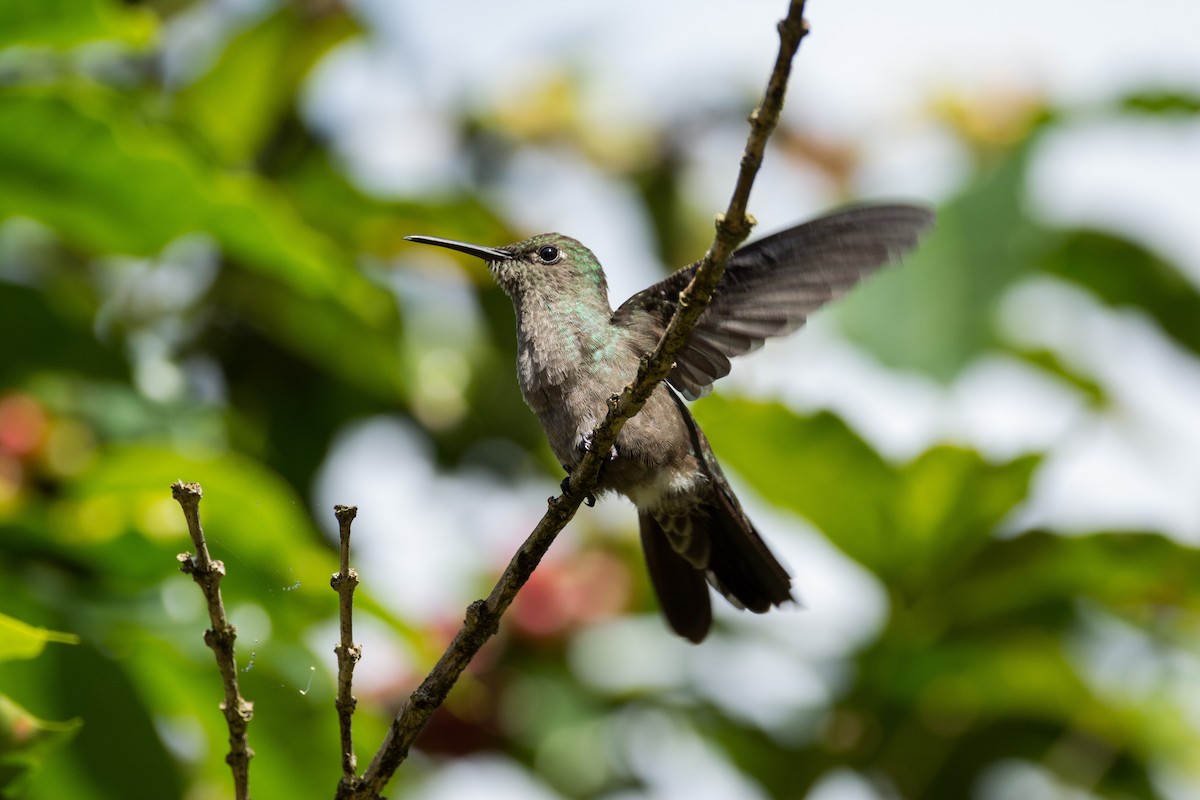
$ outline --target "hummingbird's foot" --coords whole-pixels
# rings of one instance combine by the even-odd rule
[[[560,490],[567,495],[570,491],[569,482],[570,484],[571,469],[565,465],[562,466],[568,475],[560,482]],[[595,496],[591,493],[584,495],[584,503],[590,508],[595,506],[596,501]]]
[[[582,455],[592,450],[593,445],[591,433],[585,433],[580,435],[576,448]],[[617,460],[618,456],[618,452],[615,444],[610,447],[606,459],[606,463],[611,463]]]
[[[590,433],[581,433],[574,449],[583,457],[592,450],[592,438]],[[600,479],[603,483],[604,468],[610,463],[616,460],[618,455],[617,448],[613,444],[601,465]],[[568,475],[561,483],[561,488],[564,494],[568,493],[570,479],[573,469],[564,464],[563,468]],[[591,493],[584,495],[584,501],[590,508],[595,506],[595,496]]]

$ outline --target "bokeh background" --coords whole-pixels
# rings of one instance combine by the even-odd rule
[[[512,309],[478,262],[402,242],[413,232],[499,245],[554,229],[588,242],[608,269],[614,302],[702,254],[732,186],[750,111],[775,58],[779,2],[414,2],[311,0],[2,0],[0,13],[0,794],[34,799],[230,797],[218,674],[200,636],[207,622],[199,591],[175,567],[188,541],[169,483],[200,480],[208,542],[229,571],[223,589],[236,626],[243,695],[254,701],[252,783],[255,798],[331,797],[339,772],[334,690],[333,503],[357,503],[359,760],[368,761],[388,720],[540,515],[562,476],[516,389]],[[609,498],[571,523],[392,785],[389,796],[409,798],[812,798],[1192,798],[1200,794],[1200,206],[1200,5],[1180,3],[814,0],[785,111],[750,204],[765,233],[861,197],[935,203],[941,224],[916,257],[876,278],[797,335],[748,357],[695,410],[757,524],[792,569],[805,607],[758,618],[721,607],[716,632],[699,648],[671,637],[655,612],[627,502]]]

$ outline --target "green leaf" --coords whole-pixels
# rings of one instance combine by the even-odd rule
[[[1200,95],[1178,91],[1156,90],[1145,90],[1127,96],[1120,101],[1119,108],[1126,112],[1156,115],[1195,115],[1200,113]]]
[[[70,741],[82,725],[82,720],[74,719],[63,722],[54,722],[38,719],[4,694],[0,694],[0,796],[7,798],[18,797],[32,770],[38,767],[49,753]]]
[[[1194,750],[1195,736],[1179,708],[1161,697],[1148,702],[1124,701],[1097,693],[1086,681],[1060,635],[1033,624],[990,632],[982,637],[943,636],[931,641],[907,640],[894,625],[874,648],[859,658],[861,677],[855,693],[860,702],[914,712],[920,728],[906,731],[907,736],[938,739],[993,724],[1023,727],[1028,731],[1041,726],[1056,726],[1063,735],[1084,735],[1123,757],[1133,756],[1139,761],[1168,757],[1184,763]]]
[[[10,616],[0,613],[0,662],[12,660],[36,658],[42,651],[47,643],[52,642],[76,644],[80,641],[74,634],[58,632],[32,626]]]
[[[696,405],[696,414],[708,431],[718,457],[752,484],[770,502],[803,515],[826,534],[844,552],[878,574],[893,579],[895,588],[917,587],[940,572],[950,569],[991,538],[998,525],[1025,495],[1037,458],[1031,456],[1000,464],[990,464],[976,452],[948,446],[934,447],[906,466],[889,465],[838,418],[826,412],[803,417],[778,404],[765,404],[714,397]]]
[[[900,547],[896,557],[907,575],[918,583],[937,578],[940,574],[957,568],[960,561],[989,542],[1001,523],[1027,495],[1033,472],[1040,461],[1040,456],[1030,454],[1006,463],[990,463],[975,451],[944,445],[926,451],[900,470],[895,500],[895,535]]]
[[[134,7],[111,0],[5,0],[0,6],[0,48],[16,45],[70,48],[87,42],[100,40],[117,41],[139,47],[149,44],[157,33],[157,17],[149,9]]]
[[[31,793],[52,797],[57,795],[41,787],[77,783],[89,787],[126,787],[125,792],[103,793],[99,797],[122,796],[128,793],[131,753],[137,753],[136,790],[133,796],[152,798],[180,798],[184,796],[182,766],[168,750],[155,725],[162,719],[143,694],[146,688],[131,681],[131,665],[123,662],[141,657],[140,640],[147,638],[145,632],[114,636],[111,630],[103,636],[107,652],[101,653],[89,640],[77,648],[61,648],[44,655],[50,680],[40,683],[39,707],[61,714],[65,708],[86,720],[66,752],[54,757],[31,781]],[[60,765],[69,765],[65,781],[56,774]],[[210,714],[220,717],[214,700],[209,701]],[[198,680],[191,687],[200,694],[207,694]],[[213,678],[213,686],[219,686],[219,678]]]
[[[1103,406],[1107,401],[1107,393],[1103,386],[1090,377],[1079,372],[1074,367],[1063,362],[1057,353],[1043,349],[1008,349],[1013,356],[1038,369],[1064,382],[1080,392],[1088,402],[1097,407]]]
[[[128,376],[128,368],[119,354],[97,341],[89,315],[95,310],[64,300],[74,287],[67,281],[56,281],[55,291],[45,291],[0,281],[0,339],[7,341],[22,341],[22,347],[8,349],[0,363],[0,385],[18,385],[30,376],[58,370],[69,370],[74,374],[116,378]]]
[[[1046,271],[1087,288],[1109,305],[1119,308],[1134,308],[1145,312],[1155,319],[1167,335],[1194,353],[1200,353],[1200,293],[1178,268],[1140,245],[1114,234],[1099,231],[1077,230],[1064,233],[1053,248],[1042,257],[1040,267]]]
[[[368,195],[349,182],[330,162],[324,152],[312,151],[279,178],[309,224],[330,236],[347,248],[388,258],[403,248],[414,248],[413,244],[402,241],[404,236],[415,233],[435,235],[485,243],[505,244],[520,238],[475,196],[462,194],[412,199],[379,198]],[[494,284],[484,265],[478,259],[463,259],[461,263],[482,285],[490,287]]]
[[[719,460],[742,475],[763,497],[778,506],[798,512],[814,524],[850,556],[869,566],[880,566],[891,547],[888,534],[887,507],[897,480],[895,471],[838,417],[825,412],[802,418],[779,404],[762,404],[713,396],[695,405],[694,411],[708,434]]]
[[[1045,532],[1031,532],[1014,538],[989,542],[960,572],[960,590],[950,615],[960,625],[995,625],[997,618],[1017,615],[1049,621],[1051,605],[1086,597],[1135,620],[1152,620],[1163,607],[1200,612],[1200,586],[1194,578],[1200,571],[1200,550],[1155,533],[1103,533],[1067,537]]]
[[[300,84],[311,68],[328,49],[355,31],[354,23],[344,12],[301,18],[301,12],[288,7],[258,22],[234,38],[226,47],[213,67],[197,81],[176,94],[173,115],[185,127],[202,135],[221,161],[227,163],[242,163],[254,158],[291,108]]]
[[[330,305],[325,298],[315,298],[277,287],[257,276],[243,273],[224,276],[220,289],[263,336],[317,364],[348,383],[367,390],[377,397],[392,399],[402,396],[406,383],[397,346],[397,337],[379,336],[375,331],[365,330],[354,312],[341,305]]]
[[[1060,720],[1091,701],[1093,697],[1068,659],[1058,637],[1034,629],[1006,631],[994,641],[960,638],[930,642],[912,642],[912,646],[903,646],[894,632],[882,639],[877,652],[863,662],[869,665],[863,683],[892,702],[916,706],[923,714],[944,717],[995,717],[1014,714]]]
[[[306,225],[273,186],[252,175],[218,170],[208,165],[168,130],[142,123],[120,97],[94,87],[70,89],[0,89],[0,211],[0,218],[15,215],[33,217],[54,228],[69,243],[95,253],[155,254],[176,237],[204,231],[219,242],[234,271],[251,274],[269,282],[248,299],[263,302],[277,286],[284,291],[275,312],[299,320],[321,319],[332,340],[374,350],[374,368],[350,373],[358,386],[386,399],[396,399],[401,371],[398,312],[391,295],[367,280],[349,258],[324,236]],[[344,375],[344,347],[313,346],[311,329],[295,325],[287,332],[271,329],[282,345]]]
[[[330,557],[306,512],[304,504],[278,476],[249,459],[230,453],[179,452],[163,446],[112,446],[103,450],[93,467],[74,481],[56,506],[49,533],[60,543],[68,546],[119,587],[152,584],[169,574],[174,552],[192,549],[182,514],[168,487],[177,480],[199,481],[206,491],[201,506],[202,519],[214,557],[220,558],[226,547],[237,555],[238,564],[254,573],[252,581],[276,588],[300,581],[305,588],[295,597],[307,597],[326,582]]]
[[[938,209],[938,227],[910,258],[867,281],[837,306],[837,318],[844,332],[891,367],[918,370],[942,380],[952,379],[968,362],[995,344],[991,312],[996,301],[1013,282],[1030,271],[1030,254],[1039,251],[1042,233],[1025,215],[1022,207],[1026,166],[1031,146],[1028,142],[967,187],[962,194]]]
[[[0,216],[27,215],[49,224],[69,241],[95,251],[150,255],[181,235],[202,230],[212,233],[232,256],[307,293],[333,293],[354,274],[331,256],[328,244],[303,227],[276,195],[251,177],[211,169],[165,129],[143,124],[118,96],[97,88],[31,89],[10,87],[0,92],[0,173],[6,184],[0,199]]]
[[[296,635],[312,624],[314,613],[331,613],[337,607],[327,576],[336,569],[336,552],[323,544],[304,503],[283,480],[254,461],[232,453],[183,453],[153,446],[110,447],[95,466],[73,485],[55,520],[54,532],[60,541],[85,552],[90,564],[137,586],[155,582],[168,573],[165,565],[173,563],[172,553],[191,548],[180,508],[171,498],[170,485],[177,480],[198,481],[205,491],[199,512],[213,558],[230,558],[230,570],[244,573],[237,581],[225,580],[222,592],[244,595],[269,604],[277,625],[290,625]],[[355,597],[405,637],[418,653],[428,650],[421,633],[370,600],[361,587]],[[284,591],[289,602],[280,602]]]

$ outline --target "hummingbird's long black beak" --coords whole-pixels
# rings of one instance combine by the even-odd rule
[[[512,259],[512,254],[502,249],[483,246],[459,241],[427,236],[414,235],[403,237],[408,241],[451,249],[471,255],[487,261],[502,261]]]

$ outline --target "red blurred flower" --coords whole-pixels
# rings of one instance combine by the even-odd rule
[[[47,427],[47,416],[41,405],[33,398],[25,394],[12,394],[0,399],[0,450],[19,457],[25,457],[32,453],[42,443]]]
[[[542,562],[514,601],[511,612],[514,625],[521,632],[536,637],[550,637],[560,635],[585,623],[608,618],[622,611],[629,605],[633,584],[627,566],[613,554],[596,549],[577,554],[563,562]]]

